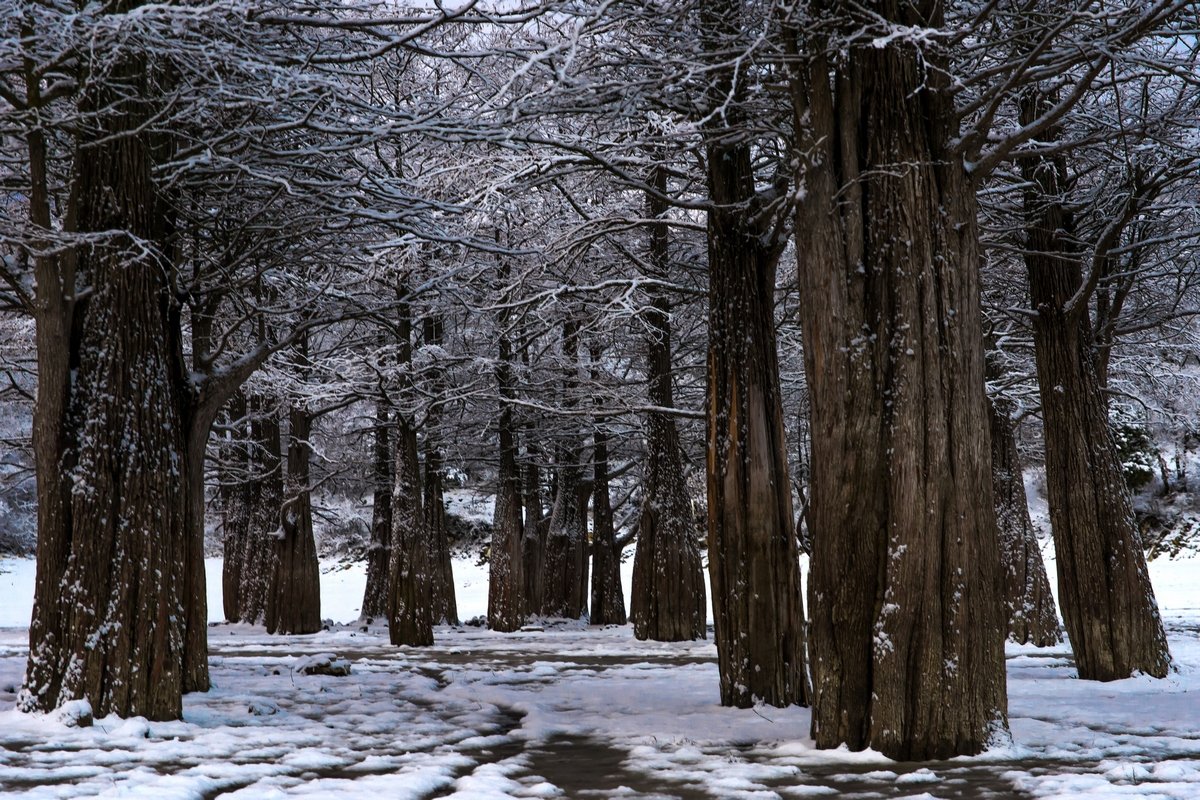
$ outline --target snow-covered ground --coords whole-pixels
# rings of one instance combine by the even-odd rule
[[[925,798],[1200,798],[1200,560],[1154,561],[1151,571],[1170,634],[1176,669],[1166,680],[1138,678],[1103,685],[1077,681],[1066,648],[1009,647],[1009,709],[1013,740],[975,758],[923,764],[900,764],[871,753],[813,750],[805,708],[726,710],[718,705],[715,650],[711,642],[669,644],[636,642],[628,626],[592,629],[577,624],[506,635],[470,628],[438,628],[436,646],[424,649],[391,647],[383,630],[346,625],[308,637],[272,637],[253,627],[218,624],[210,629],[214,690],[186,697],[183,722],[101,719],[93,728],[71,729],[55,718],[20,714],[11,709],[24,666],[33,562],[0,562],[0,797],[270,798],[297,795],[356,798],[790,798],[794,797]],[[321,577],[326,618],[354,620],[363,582],[360,568],[329,571]],[[486,607],[486,570],[462,561],[455,563],[459,605],[465,619]],[[353,669],[347,677],[302,675],[300,658],[324,653],[349,660]],[[216,588],[220,562],[209,563],[211,584]]]

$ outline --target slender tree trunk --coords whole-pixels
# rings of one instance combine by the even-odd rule
[[[638,640],[678,641],[706,638],[706,601],[701,560],[695,532],[695,517],[685,486],[682,451],[674,419],[664,409],[673,408],[670,302],[662,290],[653,290],[645,316],[647,330],[647,370],[652,410],[646,416],[647,466],[634,562],[630,614]],[[653,193],[647,193],[647,216],[651,219],[649,257],[657,278],[669,278],[667,203]],[[651,180],[660,195],[667,191],[666,171],[657,168]]]
[[[1067,180],[1064,161],[1026,156],[1020,164],[1028,186],[1025,197],[1028,243],[1025,258],[1035,316],[1033,330],[1044,426],[1048,499],[1057,559],[1060,603],[1081,679],[1118,680],[1139,671],[1160,678],[1168,673],[1170,654],[1147,569],[1130,496],[1121,469],[1103,395],[1094,365],[1087,297],[1081,294],[1081,262],[1071,243],[1075,226],[1061,196]],[[1052,101],[1032,92],[1023,100],[1022,119],[1031,119]]]
[[[1038,541],[1030,518],[1021,465],[1010,414],[1010,403],[997,399],[989,404],[991,427],[993,486],[1002,566],[1005,577],[1004,601],[1008,619],[1008,639],[1020,643],[1030,643],[1040,647],[1050,646],[1062,640],[1054,601]]]
[[[516,458],[517,440],[511,402],[515,397],[511,342],[508,333],[510,312],[506,309],[500,313],[499,358],[495,369],[500,401],[498,426],[499,444],[499,462],[497,494],[493,520],[493,533],[489,553],[489,589],[488,620],[490,629],[505,632],[515,631],[524,624],[528,610],[526,590],[524,535],[521,513],[521,493],[519,469]],[[502,282],[508,279],[508,267],[502,267]]]
[[[557,485],[546,537],[543,566],[543,586],[541,614],[545,616],[578,619],[586,613],[585,572],[587,550],[585,512],[581,514],[580,504],[582,471],[578,444],[573,434],[565,434],[556,458]],[[578,324],[569,319],[563,322],[563,357],[568,376],[563,383],[567,405],[573,404],[577,381],[574,374],[578,364]]]
[[[431,578],[433,590],[433,618],[436,622],[454,625],[459,624],[444,501],[442,457],[438,442],[441,403],[446,391],[446,382],[441,365],[436,361],[431,380],[434,397],[426,416],[425,431],[425,461],[424,508],[431,551]],[[440,348],[443,341],[443,324],[441,318],[430,314],[423,320],[423,339],[428,346]]]
[[[874,748],[897,760],[925,760],[979,752],[1006,723],[1001,573],[992,495],[980,311],[975,194],[954,144],[959,133],[941,55],[902,37],[886,41],[852,40],[833,66],[825,58],[843,39],[813,39],[799,46],[792,59],[800,204],[796,227],[802,328],[811,401],[812,471],[810,502],[813,550],[809,583],[814,738],[818,747]],[[873,8],[890,26],[942,26],[941,7],[931,1],[908,5],[889,0]],[[839,2],[830,3],[830,19],[844,20],[851,12]],[[853,37],[850,29],[821,34]]]
[[[396,417],[396,444],[395,481],[392,502],[392,532],[388,615],[391,644],[425,646],[433,644],[432,585],[428,533],[423,508],[416,428],[401,402]],[[398,331],[401,365],[410,365],[412,341],[411,311],[407,302],[401,302]],[[411,400],[411,381],[406,379],[400,389],[405,400]],[[402,286],[398,293],[402,298],[407,292]]]
[[[609,488],[608,467],[608,433],[598,421],[593,437],[592,526],[592,550],[591,623],[597,625],[613,624],[624,625],[627,621],[620,573],[621,553],[616,541]],[[599,352],[594,350],[593,359],[599,359]]]
[[[729,51],[742,45],[741,4],[736,0],[704,0],[701,6],[703,44],[713,68],[707,104],[715,110],[704,130],[708,191],[709,328],[707,402],[708,551],[722,704],[746,708],[759,701],[778,706],[806,703],[804,621],[780,393],[774,324],[774,288],[778,246],[771,242],[771,222],[762,218],[752,161],[752,139],[743,126],[743,78]]]
[[[246,485],[249,520],[241,558],[241,570],[239,586],[239,621],[251,624],[264,624],[278,562],[277,542],[281,533],[280,513],[284,500],[282,434],[275,403],[256,393],[249,398],[249,442]]]
[[[297,398],[290,403],[288,417],[289,422],[285,498],[280,511],[280,530],[275,543],[275,568],[266,608],[266,627],[269,633],[292,634],[309,634],[321,630],[320,603],[320,573],[312,522],[310,475],[312,416]],[[298,343],[301,368],[307,370],[307,338]]]
[[[543,592],[543,564],[545,549],[545,535],[546,529],[542,499],[541,478],[538,460],[541,451],[532,442],[536,430],[532,424],[525,427],[526,447],[523,487],[524,520],[522,539],[522,557],[524,577],[525,606],[528,613],[540,611]]]
[[[388,404],[384,398],[376,401],[375,422],[373,434],[373,504],[371,538],[368,554],[366,585],[361,612],[363,618],[373,619],[385,616],[387,612],[388,594],[388,574],[392,523],[391,500],[394,483],[393,467],[394,457],[390,434],[391,423]]]
[[[152,179],[152,147],[142,127],[152,112],[139,98],[146,89],[146,60],[128,53],[115,53],[108,80],[93,83],[84,95],[83,110],[95,114],[92,127],[81,132],[86,148],[77,151],[67,230],[101,235],[69,256],[37,259],[39,394],[35,415],[39,510],[39,556],[26,683],[19,704],[25,710],[49,711],[70,699],[87,698],[96,713],[175,720],[181,713],[185,624],[184,567],[187,543],[183,399],[173,378],[170,295],[163,253],[146,256],[143,242],[162,242],[165,216]],[[34,224],[50,230],[44,185],[44,142],[34,133],[29,142],[34,169],[31,214]],[[86,304],[72,306],[75,268],[92,289]]]
[[[229,404],[226,411],[227,427],[234,429],[234,433],[228,435],[221,446],[220,485],[218,494],[221,510],[221,522],[223,534],[222,591],[223,610],[226,620],[233,622],[241,620],[240,605],[240,589],[242,580],[243,560],[249,528],[250,500],[248,466],[250,458],[249,441],[248,405],[244,394],[238,393]]]

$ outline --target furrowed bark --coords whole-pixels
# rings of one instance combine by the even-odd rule
[[[800,42],[791,59],[800,195],[796,227],[802,328],[811,401],[812,469],[809,507],[813,549],[809,586],[814,738],[818,747],[874,748],[897,760],[921,760],[976,753],[1006,727],[1003,599],[991,480],[987,401],[984,391],[975,196],[957,142],[957,117],[945,85],[944,56],[934,48],[921,49],[906,37],[880,42],[853,38],[833,65],[825,57],[838,45],[814,35]],[[941,26],[941,7],[931,1],[908,5],[889,0],[872,8],[889,25]],[[829,36],[855,35],[854,11],[848,3],[830,2],[822,8],[841,29]]]

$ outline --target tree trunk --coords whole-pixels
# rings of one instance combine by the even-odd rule
[[[441,405],[446,392],[446,381],[439,360],[441,354],[434,354],[435,363],[431,384],[434,397],[427,412],[425,424],[425,461],[424,508],[430,545],[433,618],[435,622],[454,625],[458,625],[458,618],[451,556],[448,535],[444,500],[442,455],[438,444]],[[443,322],[438,316],[430,315],[423,320],[423,337],[427,346],[441,348],[443,337]]]
[[[256,393],[249,399],[249,446],[246,470],[246,492],[249,520],[241,558],[241,567],[239,587],[239,621],[251,624],[265,624],[268,604],[278,563],[277,543],[281,532],[280,513],[284,500],[282,436],[275,403]]]
[[[695,517],[685,486],[682,451],[674,419],[664,409],[673,408],[670,302],[663,291],[654,289],[645,316],[647,330],[647,371],[651,404],[656,408],[646,415],[647,466],[634,562],[630,612],[636,638],[672,642],[706,637],[706,601],[701,560],[695,533]],[[649,257],[656,278],[669,278],[667,204],[653,193],[647,193],[647,216],[651,219]],[[666,170],[656,169],[652,179],[659,194],[667,192]]]
[[[586,612],[585,573],[587,553],[585,511],[582,515],[580,507],[582,473],[578,443],[572,433],[564,434],[556,459],[557,484],[545,542],[542,579],[543,584],[541,615],[579,620]],[[563,322],[563,358],[568,377],[564,380],[564,394],[568,405],[573,404],[577,381],[575,377],[578,361],[578,327],[572,319]]]
[[[1025,258],[1034,310],[1034,344],[1043,415],[1049,508],[1057,558],[1060,603],[1081,679],[1118,680],[1139,671],[1157,677],[1165,677],[1171,660],[1134,517],[1130,493],[1123,477],[1104,399],[1094,365],[1087,297],[1081,294],[1081,260],[1071,244],[1075,226],[1060,194],[1066,185],[1066,168],[1061,159],[1022,158],[1021,169],[1028,186],[1025,196],[1028,242]],[[1022,101],[1022,119],[1032,119],[1051,99],[1031,93]]]
[[[798,175],[797,253],[806,375],[810,386],[812,471],[810,497],[813,550],[809,583],[814,738],[818,747],[874,748],[897,760],[923,760],[978,753],[1006,723],[1001,574],[992,493],[980,313],[975,192],[956,150],[957,124],[941,53],[918,49],[907,36],[872,42],[845,28],[804,42],[792,56]],[[941,7],[928,0],[912,6],[889,0],[873,8],[890,26],[942,26]],[[833,66],[825,59],[844,34],[852,38]],[[841,21],[850,11],[834,1],[831,17]]]
[[[752,139],[745,128],[741,107],[744,76],[728,55],[730,47],[741,47],[741,7],[737,0],[704,0],[701,9],[705,49],[713,66],[708,104],[724,110],[709,117],[704,130],[708,186],[709,336],[707,367],[707,449],[708,549],[722,705],[746,708],[760,701],[779,707],[806,702],[804,621],[780,393],[774,323],[775,270],[779,247],[771,239],[771,222],[763,220],[752,162]]]
[[[592,573],[590,622],[595,625],[623,625],[627,622],[620,571],[621,555],[615,536],[608,477],[608,433],[598,421],[593,437],[592,528]],[[598,360],[600,353],[593,350],[593,359]]]
[[[396,446],[395,481],[392,502],[392,521],[391,562],[389,568],[389,635],[392,644],[425,646],[433,644],[432,585],[428,536],[423,508],[416,429],[404,403],[400,403],[396,423]],[[401,302],[398,326],[398,341],[401,365],[411,365],[411,313],[407,302]],[[411,380],[405,379],[400,390],[405,400],[411,400]],[[407,293],[402,287],[398,292],[402,298]]]
[[[368,554],[367,576],[361,615],[365,619],[375,619],[386,616],[388,600],[388,573],[392,524],[391,501],[394,482],[393,469],[394,457],[389,430],[391,423],[386,399],[376,400],[375,423],[373,433],[373,504],[371,538]]]
[[[222,441],[221,452],[219,497],[223,538],[222,591],[223,612],[227,621],[234,622],[241,620],[240,605],[240,589],[242,581],[243,560],[249,528],[250,497],[248,468],[249,458],[248,405],[244,394],[238,393],[227,407],[226,416],[227,427],[234,430]]]
[[[96,716],[111,714],[173,720],[181,715],[185,623],[186,491],[184,474],[185,424],[179,410],[185,406],[172,375],[171,297],[162,252],[146,257],[143,244],[163,241],[164,211],[153,183],[150,135],[140,129],[152,112],[139,98],[147,89],[145,59],[118,51],[107,80],[89,85],[82,104],[95,127],[82,131],[83,145],[77,150],[67,230],[99,235],[69,255],[37,257],[39,394],[35,412],[35,443],[38,473],[39,529],[38,571],[26,682],[19,704],[23,710],[50,711],[70,699],[87,698]],[[39,163],[39,133],[29,139],[36,194],[44,184],[44,148]],[[33,224],[50,230],[45,196],[30,197]],[[76,268],[91,290],[87,302],[72,304]]]
[[[266,609],[266,628],[269,633],[290,634],[309,634],[321,630],[320,603],[320,573],[312,522],[310,475],[312,415],[297,398],[289,404],[288,420],[289,424],[287,457],[286,496],[280,511],[281,528],[275,542],[275,569]],[[307,369],[307,338],[302,338],[297,347],[302,371]]]
[[[505,632],[517,631],[526,622],[527,604],[524,548],[525,542],[521,513],[521,490],[516,455],[517,443],[511,402],[515,396],[511,343],[507,332],[509,313],[507,309],[500,313],[499,357],[496,372],[500,401],[498,429],[499,441],[499,463],[497,493],[493,522],[493,532],[489,552],[489,587],[488,620],[490,629]],[[507,280],[507,269],[503,268],[503,279]]]
[[[540,612],[543,593],[543,565],[545,550],[546,523],[542,498],[541,477],[537,459],[541,452],[532,442],[536,429],[531,425],[525,427],[526,451],[524,467],[523,494],[524,518],[522,541],[522,557],[524,577],[525,606],[528,613]]]
[[[1050,646],[1062,640],[1054,601],[1038,541],[1030,518],[1022,471],[1010,414],[1010,403],[997,398],[989,403],[991,427],[993,489],[999,537],[1001,562],[1005,577],[1004,601],[1008,619],[1008,639],[1018,643],[1030,643],[1040,647]]]

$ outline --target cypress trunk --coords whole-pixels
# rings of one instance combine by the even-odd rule
[[[741,4],[735,0],[705,0],[701,7],[705,49],[713,66],[708,104],[723,111],[709,117],[704,131],[708,185],[709,339],[707,369],[707,449],[708,549],[722,705],[746,708],[761,701],[778,707],[806,702],[804,625],[797,543],[794,535],[774,327],[775,268],[780,246],[771,240],[771,223],[760,206],[752,160],[752,135],[747,131],[740,106],[745,76],[727,54],[742,45]]]
[[[391,502],[393,482],[393,464],[394,456],[391,444],[389,409],[385,399],[376,400],[375,419],[373,433],[373,502],[371,536],[367,559],[368,563],[365,589],[361,612],[361,617],[372,619],[383,617],[387,612],[387,602],[388,571],[392,523]]]
[[[265,624],[267,609],[278,562],[277,543],[281,528],[280,513],[284,500],[282,434],[275,403],[256,393],[249,400],[250,442],[246,481],[249,521],[241,559],[239,591],[239,621],[251,624]]]
[[[1106,680],[1124,679],[1139,671],[1159,678],[1167,674],[1171,657],[1148,574],[1139,533],[1108,418],[1108,410],[1095,367],[1087,299],[1082,293],[1081,258],[1072,245],[1074,224],[1061,193],[1066,185],[1066,169],[1062,158],[1022,157],[1020,166],[1028,187],[1024,198],[1028,239],[1025,259],[1035,316],[1033,328],[1037,371],[1043,412],[1048,498],[1057,559],[1060,604],[1081,679]],[[1031,91],[1022,101],[1022,120],[1032,119],[1052,100]]]
[[[586,569],[587,553],[586,530],[586,495],[583,490],[579,448],[573,434],[565,434],[556,457],[556,488],[545,541],[543,560],[541,615],[579,620],[586,612]],[[575,375],[578,359],[578,327],[572,319],[563,322],[563,355],[568,377],[564,380],[564,392],[568,405],[572,404],[577,382]],[[581,511],[581,495],[585,505]]]
[[[1006,724],[1001,573],[992,492],[980,311],[975,193],[957,150],[957,117],[945,85],[944,57],[934,49],[922,50],[906,37],[875,41],[848,28],[801,44],[792,58],[799,194],[796,243],[806,372],[810,389],[812,470],[809,508],[813,549],[809,582],[814,738],[818,747],[874,748],[897,760],[925,760],[980,752]],[[889,0],[873,8],[890,26],[942,26],[941,7],[931,1],[907,5]],[[834,1],[830,17],[841,24],[852,11]],[[833,66],[825,57],[843,46]]]
[[[525,568],[525,538],[522,524],[520,476],[516,458],[517,443],[511,402],[515,395],[512,361],[512,347],[507,332],[509,313],[507,309],[500,314],[499,358],[495,369],[500,399],[498,428],[499,442],[499,462],[497,494],[493,522],[493,532],[489,552],[489,587],[488,622],[491,629],[504,632],[516,631],[524,624],[528,607]]]
[[[1018,643],[1030,643],[1040,647],[1050,646],[1061,641],[1060,628],[1055,605],[1037,537],[1030,518],[1021,465],[1010,414],[1010,403],[997,398],[989,403],[991,427],[993,488],[999,539],[1001,562],[1005,578],[1004,601],[1008,619],[1008,639]]]
[[[265,623],[269,633],[290,634],[306,634],[321,631],[319,566],[312,523],[310,476],[312,414],[297,401],[290,403],[287,457],[286,498],[280,512],[280,528],[275,540],[274,573],[266,607]],[[302,362],[307,360],[306,342],[302,340],[300,347]]]
[[[152,111],[142,99],[149,90],[145,58],[115,51],[106,79],[89,84],[81,104],[92,117],[76,155],[67,230],[95,235],[68,255],[37,257],[39,390],[34,425],[38,480],[39,526],[38,568],[26,682],[18,705],[25,710],[50,711],[70,699],[87,698],[95,713],[176,720],[181,714],[185,625],[185,565],[187,542],[184,399],[174,378],[171,299],[163,253],[147,253],[144,243],[162,242],[165,217],[152,178],[151,138],[142,128]],[[34,133],[29,140],[35,194],[31,198],[31,221],[49,231],[50,223],[44,188],[44,142]],[[72,302],[76,270],[91,291],[86,302]]]
[[[395,480],[392,499],[392,531],[388,610],[390,643],[400,645],[428,646],[433,643],[432,585],[427,527],[423,509],[416,427],[400,403],[396,418],[396,443]],[[411,366],[412,328],[409,304],[405,301],[400,303],[400,313],[397,327],[400,365]],[[406,377],[401,386],[402,399],[412,400],[412,381]],[[402,297],[407,293],[402,286],[398,295]]]
[[[590,623],[597,625],[611,624],[624,625],[627,621],[620,573],[621,555],[615,537],[611,500],[609,494],[607,432],[598,424],[594,433],[593,446],[592,517],[592,574]],[[592,358],[599,358],[597,352]]]
[[[661,289],[653,289],[644,315],[647,332],[647,372],[652,409],[646,416],[647,463],[634,562],[630,612],[636,638],[663,641],[693,640],[706,637],[706,601],[700,554],[695,532],[695,517],[685,486],[682,452],[677,428],[667,409],[673,408],[671,323],[669,299]],[[649,262],[654,270],[653,277],[665,280],[669,277],[667,206],[661,196],[667,191],[666,170],[657,168],[651,178],[656,192],[647,192],[647,217],[654,221],[650,226]]]
[[[245,395],[239,392],[228,405],[225,416],[228,432],[220,448],[221,453],[219,498],[223,539],[222,586],[223,612],[226,620],[232,622],[241,620],[239,591],[242,578],[242,564],[249,527],[249,510],[250,496],[247,469],[250,457],[247,413],[248,409]]]
[[[435,622],[454,625],[458,625],[458,618],[451,555],[449,543],[444,500],[442,455],[438,444],[440,412],[440,405],[446,392],[446,382],[439,352],[435,352],[431,389],[434,397],[426,416],[425,427],[425,460],[424,507],[430,545],[433,618]],[[443,322],[438,316],[430,315],[423,320],[423,338],[427,345],[440,351],[443,339]]]
[[[532,424],[525,428],[526,450],[524,467],[523,494],[524,517],[522,537],[522,557],[524,577],[525,606],[528,613],[535,613],[541,609],[543,590],[543,563],[545,551],[546,523],[542,499],[541,476],[538,461],[540,450],[531,442],[536,430]]]

